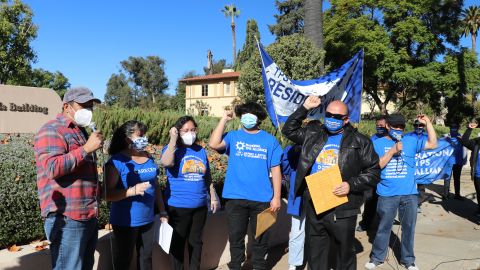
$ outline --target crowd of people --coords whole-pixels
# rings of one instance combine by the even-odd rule
[[[350,124],[348,106],[340,100],[328,103],[323,121],[307,119],[309,112],[322,104],[319,97],[309,96],[284,124],[282,134],[295,144],[284,149],[273,135],[259,128],[261,123],[268,116],[261,105],[252,102],[236,105],[234,112],[226,111],[211,134],[208,144],[210,148],[228,156],[228,165],[222,192],[227,216],[230,256],[229,269],[240,270],[245,260],[245,237],[249,227],[255,236],[258,214],[265,211],[278,212],[281,206],[282,178],[289,183],[287,214],[292,216],[289,246],[289,269],[301,269],[307,263],[310,269],[356,269],[355,231],[376,230],[369,261],[365,263],[365,269],[373,269],[385,262],[393,223],[397,215],[402,228],[400,263],[410,270],[417,270],[414,249],[414,243],[417,214],[424,199],[424,186],[416,185],[415,176],[417,152],[437,148],[437,136],[430,120],[426,115],[418,115],[414,121],[415,132],[405,134],[406,120],[402,114],[392,114],[376,119],[376,134],[369,138]],[[85,128],[90,125],[94,103],[100,103],[88,88],[79,87],[68,90],[63,99],[63,110],[55,119],[45,124],[35,137],[34,149],[37,167],[37,185],[46,238],[50,241],[52,269],[92,269],[98,233],[98,206],[100,198],[111,202],[110,215],[114,238],[113,270],[130,269],[135,252],[137,269],[152,270],[152,253],[156,213],[162,223],[168,222],[173,229],[170,253],[172,269],[200,269],[202,254],[202,236],[209,210],[214,213],[221,208],[220,201],[212,181],[207,151],[197,140],[198,126],[192,116],[181,116],[169,131],[169,141],[162,150],[160,163],[166,172],[167,180],[166,190],[162,191],[158,183],[160,168],[146,149],[148,142],[146,125],[136,120],[127,121],[115,130],[108,148],[109,158],[105,165],[103,188],[98,180],[96,151],[103,148],[104,138],[100,132],[94,131],[89,135]],[[456,199],[464,200],[460,193],[460,173],[466,161],[465,147],[471,150],[471,173],[478,199],[480,194],[480,165],[479,160],[480,138],[470,139],[472,130],[477,127],[477,123],[470,123],[464,135],[459,134],[459,124],[451,124],[447,139],[454,147],[454,165],[452,171]],[[347,202],[317,215],[310,190],[304,178],[337,165],[342,179],[331,191],[333,195],[348,198]],[[268,231],[253,239],[251,261],[254,269],[267,269]],[[226,123],[235,117],[240,117],[241,129],[225,132]],[[445,179],[444,200],[449,198],[450,179]],[[362,218],[357,227],[357,218],[364,203]]]

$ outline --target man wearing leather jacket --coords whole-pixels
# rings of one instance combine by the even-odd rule
[[[320,97],[309,96],[301,107],[288,118],[282,130],[283,134],[295,143],[303,146],[297,170],[295,186],[295,195],[303,195],[306,209],[306,249],[308,265],[315,270],[329,269],[328,264],[329,252],[331,238],[336,245],[337,269],[356,269],[356,254],[354,246],[354,237],[357,216],[360,212],[359,208],[363,202],[363,192],[373,187],[378,183],[380,174],[379,159],[369,138],[360,133],[353,127],[349,123],[348,109],[345,103],[337,100],[329,103],[326,110],[324,125],[317,121],[311,121],[303,128],[302,123],[306,118],[309,110],[318,107],[321,103]],[[337,196],[348,196],[348,202],[318,215],[316,213],[304,177],[338,164],[343,182],[332,191]]]

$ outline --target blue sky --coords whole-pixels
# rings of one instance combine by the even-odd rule
[[[51,71],[60,71],[69,79],[72,86],[84,85],[90,88],[96,96],[103,100],[108,79],[121,68],[119,62],[131,56],[141,56],[156,55],[166,60],[165,69],[169,82],[169,93],[174,93],[177,82],[186,71],[193,70],[201,74],[206,63],[208,49],[212,50],[214,59],[226,59],[228,63],[232,61],[232,52],[230,22],[220,11],[226,4],[234,3],[241,11],[240,17],[236,19],[237,50],[241,49],[245,39],[246,21],[252,18],[256,20],[259,26],[262,43],[268,46],[276,38],[269,33],[268,25],[276,23],[273,15],[277,13],[273,0],[244,0],[240,1],[206,0],[165,1],[139,0],[134,1],[118,0],[91,0],[73,1],[49,0],[45,1],[33,0],[24,0],[34,11],[34,22],[39,26],[38,37],[32,44],[38,56],[35,66]],[[464,46],[470,47],[470,37],[461,41]],[[466,0],[466,6],[473,5],[475,0]]]

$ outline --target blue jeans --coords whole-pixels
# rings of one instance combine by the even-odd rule
[[[302,209],[300,217],[296,216],[292,216],[291,225],[291,229],[289,241],[289,256],[288,261],[290,265],[298,266],[302,266],[304,262],[304,255],[305,233],[305,219],[306,215],[304,209]]]
[[[398,213],[402,228],[401,245],[401,256],[400,263],[406,265],[410,265],[415,262],[414,249],[414,238],[417,215],[418,195],[414,194],[415,195],[403,195],[387,197],[379,196],[377,207],[377,212],[379,219],[379,226],[373,245],[370,257],[372,261],[379,263],[384,261],[387,254],[392,226],[398,210]]]
[[[94,263],[94,256],[98,235],[97,220],[96,218],[85,221],[76,221],[62,215],[54,215],[50,214],[45,220],[44,227],[47,238],[51,243],[50,246],[52,265],[52,269],[85,270],[92,270]]]

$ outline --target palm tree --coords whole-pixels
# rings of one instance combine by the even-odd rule
[[[471,35],[472,49],[475,53],[476,49],[476,39],[478,32],[479,27],[480,29],[480,7],[476,6],[470,6],[462,12],[463,22],[463,31],[462,36],[468,37],[466,36]]]
[[[323,0],[304,0],[304,33],[306,37],[313,41],[317,48],[323,50],[323,10],[322,12]],[[323,60],[320,68],[322,74],[324,71]]]
[[[235,23],[234,18],[239,16],[240,14],[240,10],[236,8],[234,4],[230,4],[230,5],[223,6],[225,7],[220,11],[228,18],[229,16],[231,19],[232,39],[232,43],[233,47],[232,52],[233,57],[233,61],[232,65],[234,65],[236,60],[236,42],[235,27]]]

